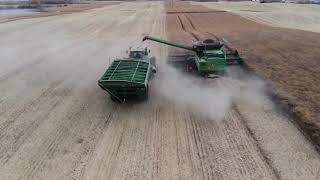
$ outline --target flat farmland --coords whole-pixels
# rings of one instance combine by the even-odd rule
[[[38,179],[86,179],[90,180],[109,179],[297,179],[320,179],[320,156],[314,145],[293,122],[292,116],[280,110],[273,99],[260,92],[261,80],[248,81],[236,78],[224,77],[217,79],[208,79],[182,74],[166,65],[167,55],[185,52],[150,42],[141,42],[142,38],[147,34],[188,43],[192,40],[199,40],[209,37],[218,39],[224,37],[230,46],[238,49],[247,64],[263,77],[269,78],[277,89],[290,85],[292,67],[309,68],[296,61],[302,48],[295,46],[297,53],[292,55],[292,59],[285,59],[283,54],[277,53],[278,49],[293,48],[293,44],[302,39],[299,31],[288,32],[282,29],[275,29],[220,10],[214,10],[201,6],[193,6],[188,3],[168,4],[161,2],[124,2],[69,14],[59,14],[54,16],[20,19],[0,24],[0,179],[10,180],[21,179],[31,180]],[[114,58],[125,56],[125,52],[129,46],[150,47],[152,54],[157,58],[157,74],[150,80],[149,99],[139,103],[130,102],[122,104],[113,102],[108,94],[99,88],[97,81]],[[317,34],[305,33],[308,40],[303,45],[310,47],[318,43]],[[274,69],[274,63],[281,63],[281,69],[287,68],[288,77]],[[270,45],[264,46],[266,39],[276,45],[277,49],[272,49]],[[275,36],[275,32],[289,34],[278,42],[282,36]],[[296,101],[289,102],[304,102],[296,91]],[[305,56],[315,56],[307,48]]]

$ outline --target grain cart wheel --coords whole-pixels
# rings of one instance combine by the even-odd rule
[[[153,55],[150,59],[150,62],[153,74],[154,73],[156,73],[156,59]]]
[[[111,95],[110,97],[112,101],[118,103],[122,103],[122,101],[121,101],[117,98],[116,97]]]
[[[224,70],[220,70],[218,73],[219,76],[225,76],[225,70],[223,69]]]
[[[156,67],[156,59],[153,55],[150,59],[151,66],[152,65]]]
[[[144,99],[142,100],[148,100],[149,94],[149,84],[147,84],[146,91],[142,98]]]
[[[117,98],[111,95],[110,98],[113,102],[119,101],[117,99]]]
[[[148,100],[149,96],[148,92],[143,96],[143,100],[146,100],[144,101]]]

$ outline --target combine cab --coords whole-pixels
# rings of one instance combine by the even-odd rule
[[[108,68],[102,77],[98,80],[98,84],[102,89],[107,91],[110,95],[112,100],[120,102],[125,102],[128,98],[141,97],[147,97],[148,89],[148,84],[149,78],[151,74],[156,72],[155,63],[155,57],[149,57],[150,49],[146,48],[138,48],[134,49],[130,48],[128,52],[128,57],[120,59],[115,59]]]
[[[224,41],[220,40],[216,41],[211,39],[209,39],[202,41],[198,41],[194,42],[191,46],[168,41],[161,39],[149,36],[145,36],[142,41],[149,40],[165,44],[179,48],[185,49],[194,53],[187,58],[179,62],[184,62],[182,66],[186,65],[188,70],[196,69],[200,75],[209,77],[213,77],[212,74],[223,74],[226,65],[237,64],[241,64],[242,61],[237,51],[232,49],[225,45]]]

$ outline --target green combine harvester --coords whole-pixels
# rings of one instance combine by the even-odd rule
[[[179,48],[185,49],[193,52],[191,58],[186,58],[184,61],[187,67],[188,71],[196,69],[199,74],[203,76],[212,77],[217,77],[217,75],[224,75],[224,69],[226,65],[237,64],[241,64],[242,61],[237,51],[232,49],[225,45],[224,41],[220,40],[216,41],[211,39],[209,39],[202,41],[197,41],[190,45],[185,45],[174,42],[170,42],[162,39],[149,36],[145,36],[142,41],[149,40],[165,44]]]
[[[120,59],[115,59],[107,69],[103,76],[98,80],[98,84],[101,88],[109,93],[113,101],[124,102],[129,98],[142,97],[147,97],[148,89],[148,82],[151,75],[156,72],[155,61],[155,57],[150,57],[150,49],[146,48],[130,48],[128,52],[128,57]]]

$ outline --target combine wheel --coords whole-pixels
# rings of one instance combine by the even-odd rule
[[[187,72],[191,72],[191,73],[197,70],[197,68],[193,58],[188,58],[186,64],[187,68]]]

